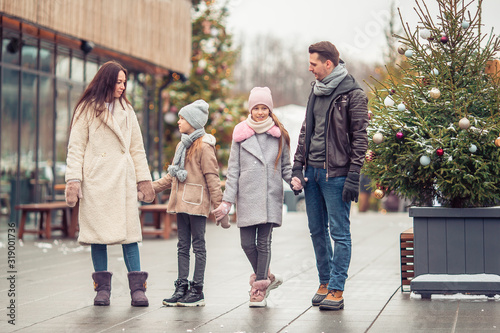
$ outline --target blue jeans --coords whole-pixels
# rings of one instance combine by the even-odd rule
[[[326,169],[316,168],[307,165],[304,177],[309,178],[305,187],[306,210],[308,217],[308,224],[315,253],[320,284],[324,284],[328,283],[328,290],[342,290],[343,292],[351,257],[351,245],[350,222],[349,218],[350,212],[351,202],[345,202],[341,199],[346,176],[326,178]],[[334,245],[333,250],[329,235],[333,239]]]
[[[131,243],[129,244],[122,244],[122,247],[124,259],[128,272],[137,271],[141,271],[140,264],[140,260],[138,244],[136,243]],[[107,271],[107,244],[91,244],[91,255],[94,268],[95,272],[103,271]]]

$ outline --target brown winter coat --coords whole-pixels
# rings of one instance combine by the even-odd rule
[[[171,188],[171,192],[167,207],[168,213],[184,213],[194,215],[207,217],[212,209],[218,207],[222,200],[222,194],[215,148],[215,139],[211,134],[207,134],[202,138],[203,142],[201,148],[190,159],[185,162],[185,169],[187,172],[187,179],[183,182],[179,182],[177,178],[168,174],[162,178],[153,182],[153,186],[156,193]]]
[[[67,157],[66,181],[71,180],[80,180],[83,197],[80,201],[79,212],[79,236],[78,241],[82,244],[126,244],[141,241],[142,236],[139,218],[137,195],[137,182],[151,180],[143,143],[141,131],[133,108],[129,105],[122,107],[119,102],[115,100],[113,117],[107,109],[100,118],[94,118],[90,122],[86,116],[75,117],[70,134]]]

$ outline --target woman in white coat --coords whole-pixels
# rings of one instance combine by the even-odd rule
[[[68,146],[66,178],[66,202],[71,207],[75,206],[79,199],[79,243],[91,246],[91,256],[95,271],[92,275],[96,294],[93,305],[110,305],[111,273],[107,271],[107,245],[121,244],[128,275],[132,306],[148,306],[148,300],[145,295],[147,272],[141,272],[138,243],[142,238],[137,202],[137,198],[149,202],[153,201],[155,195],[148,166],[140,128],[134,111],[125,94],[126,90],[127,70],[118,63],[111,61],[103,64],[76,105],[72,121]]]
[[[288,133],[273,112],[273,103],[270,89],[266,87],[256,87],[251,90],[248,103],[250,114],[246,120],[235,126],[233,133],[233,138],[229,161],[223,201],[219,207],[213,211],[218,221],[228,213],[231,204],[236,203],[237,211],[237,225],[240,229],[241,245],[254,271],[250,278],[251,291],[249,307],[264,307],[270,290],[275,288],[282,283],[282,278],[269,272],[271,253],[271,238],[273,228],[281,226],[282,220],[283,192],[283,180],[290,184],[292,176],[292,172],[289,153],[290,141]]]

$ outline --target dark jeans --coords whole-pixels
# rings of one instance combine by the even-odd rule
[[[177,216],[178,240],[177,249],[178,247],[178,279],[180,280],[187,281],[189,275],[190,259],[190,253],[191,243],[192,243],[195,256],[195,265],[193,277],[193,282],[198,285],[203,285],[206,262],[205,229],[206,231],[206,217],[191,215],[183,213],[178,213]]]
[[[315,254],[320,283],[324,284],[328,283],[328,290],[334,289],[343,291],[351,258],[350,212],[351,202],[344,202],[341,198],[346,177],[326,177],[326,169],[316,168],[308,166],[305,172],[305,176],[308,180],[305,187],[305,192],[306,208],[308,219],[308,223]],[[330,236],[334,243],[334,247],[332,248]]]
[[[264,280],[268,278],[268,273],[271,257],[271,243],[273,224],[271,223],[267,223],[245,227],[241,227],[240,230],[241,245],[256,275],[256,280]]]
[[[122,244],[122,247],[124,259],[128,272],[135,271],[140,271],[140,258],[138,244],[136,243],[132,243],[128,244]],[[91,244],[91,255],[94,268],[95,272],[103,271],[107,271],[107,244]]]

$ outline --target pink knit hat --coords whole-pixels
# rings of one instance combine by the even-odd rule
[[[261,104],[266,105],[269,109],[271,112],[273,109],[273,104],[271,92],[269,88],[267,87],[255,87],[251,90],[248,101],[249,113],[256,105]]]

